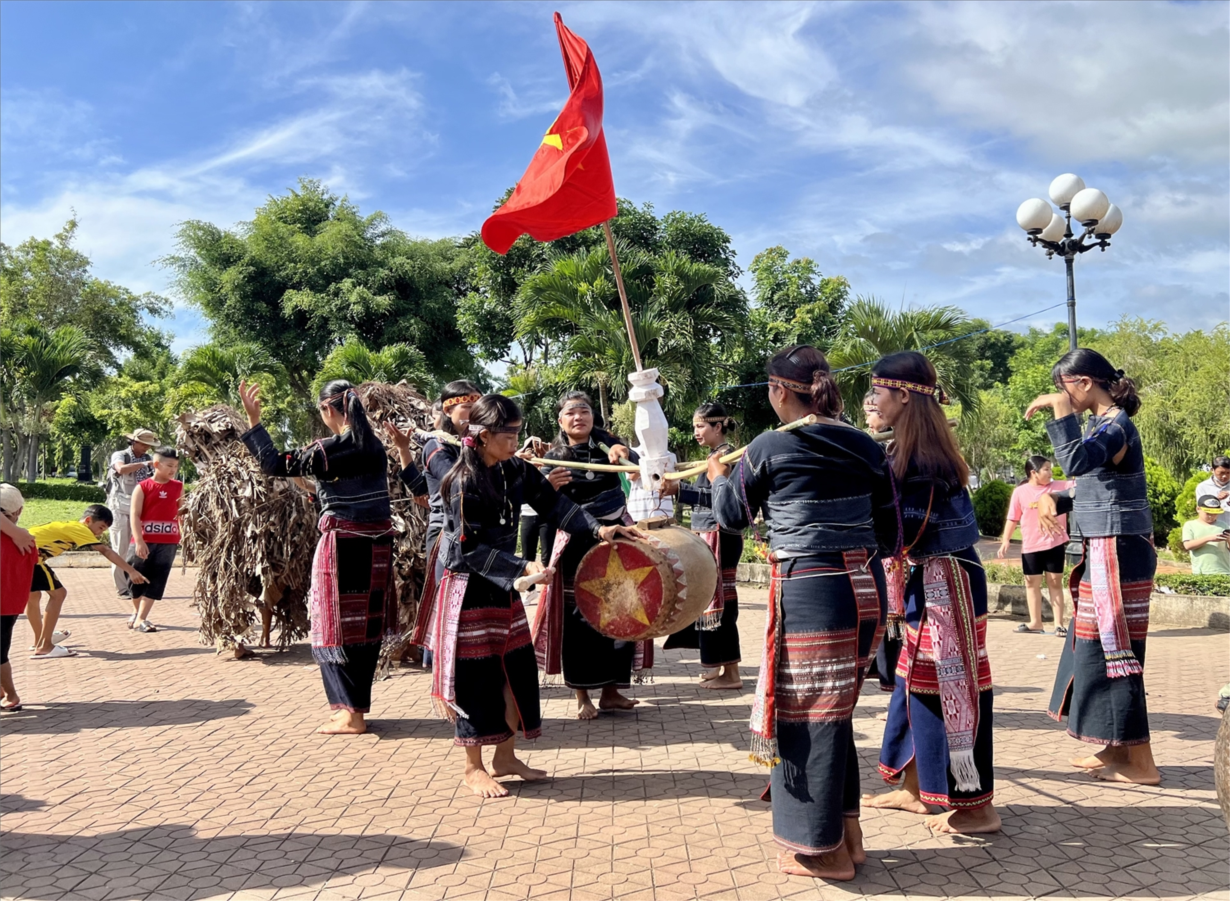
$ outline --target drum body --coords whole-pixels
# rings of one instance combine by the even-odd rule
[[[636,524],[650,536],[644,541],[617,540],[614,544],[600,543],[583,557],[578,567],[575,583],[576,602],[583,616],[599,633],[618,640],[637,641],[670,635],[692,624],[705,610],[715,593],[718,577],[717,560],[702,538],[666,519],[654,519]]]

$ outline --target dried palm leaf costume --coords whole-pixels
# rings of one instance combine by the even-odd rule
[[[1047,423],[1057,462],[1076,483],[1071,497],[1056,496],[1058,512],[1073,512],[1084,539],[1084,557],[1071,576],[1074,626],[1064,644],[1048,713],[1056,720],[1068,715],[1068,735],[1086,742],[1116,746],[1143,744],[1150,740],[1143,670],[1156,556],[1152,541],[1152,516],[1146,492],[1143,452],[1139,434],[1127,414],[1115,407],[1103,416],[1091,416],[1083,434],[1075,414]],[[1115,464],[1114,457],[1122,451],[1124,456]]]
[[[778,843],[797,853],[818,854],[833,850],[843,843],[846,816],[858,816],[860,793],[852,714],[862,683],[883,631],[885,616],[883,569],[877,556],[898,546],[898,521],[891,478],[884,453],[873,439],[855,428],[822,422],[787,432],[769,432],[754,439],[730,476],[715,478],[712,487],[713,512],[721,528],[742,531],[762,511],[770,529],[772,576],[764,649],[751,719],[753,758],[771,766],[770,795],[773,808],[773,833]]]
[[[434,656],[432,690],[433,707],[439,715],[455,720],[455,744],[470,746],[499,744],[514,736],[506,720],[505,685],[511,690],[523,736],[534,739],[542,732],[536,659],[524,608],[512,582],[523,574],[527,561],[515,554],[521,506],[526,503],[562,532],[596,541],[600,525],[575,503],[555,491],[538,470],[517,457],[491,467],[491,482],[498,497],[495,503],[472,489],[455,485],[446,515],[444,573],[434,597],[420,607],[413,642],[430,648]]]
[[[277,451],[265,427],[259,424],[240,436],[266,475],[285,478],[304,477],[316,480],[321,507],[320,536],[313,563],[310,604],[312,654],[318,663],[331,708],[366,714],[370,710],[371,688],[383,639],[397,639],[396,599],[391,584],[393,536],[388,478],[388,459],[383,445],[374,439],[368,447],[361,447],[350,429],[293,452]]]

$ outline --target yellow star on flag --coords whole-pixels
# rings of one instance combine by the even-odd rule
[[[651,624],[639,596],[638,588],[656,567],[648,566],[629,570],[625,568],[617,546],[611,548],[605,573],[602,577],[578,583],[578,587],[607,602],[601,608],[599,629],[605,629],[612,621],[625,617],[629,617],[647,626]]]

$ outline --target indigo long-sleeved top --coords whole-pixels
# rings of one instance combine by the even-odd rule
[[[429,506],[427,537],[427,551],[445,528],[447,506],[440,494],[440,484],[445,476],[455,464],[460,454],[460,446],[433,437],[423,445],[423,468],[428,490]]]
[[[322,514],[353,522],[377,522],[390,519],[391,511],[388,483],[388,457],[380,441],[374,438],[370,447],[359,447],[351,430],[321,440],[298,450],[286,452],[277,450],[263,424],[257,424],[242,435],[241,439],[259,463],[262,472],[269,476],[286,478],[305,477],[315,481]]]
[[[681,482],[679,486],[678,501],[691,507],[691,529],[696,532],[726,531],[735,534],[742,534],[741,530],[722,529],[713,511],[712,488],[706,473],[701,473],[691,485]],[[723,445],[713,452],[729,453],[731,449],[729,445]]]
[[[757,512],[762,512],[769,526],[769,545],[778,559],[814,553],[864,548],[892,553],[897,547],[898,522],[891,476],[885,454],[875,441],[855,427],[822,423],[783,432],[768,432],[754,438],[730,476],[719,476],[711,486],[712,509],[721,528],[738,532],[750,525]]]
[[[1074,479],[1076,483],[1070,499],[1059,495],[1056,499],[1059,513],[1072,512],[1082,535],[1086,537],[1107,537],[1125,535],[1151,535],[1153,531],[1151,511],[1147,496],[1143,449],[1138,431],[1125,412],[1116,408],[1107,416],[1091,416],[1082,433],[1077,415],[1073,414],[1046,423],[1054,449],[1056,462],[1062,467],[1065,477]],[[1124,450],[1123,458],[1116,464],[1113,457]]]
[[[618,473],[575,470],[570,470],[573,479],[561,488],[561,493],[568,497],[596,519],[607,521],[618,519],[626,508],[626,499]],[[543,459],[561,459],[589,463],[609,464],[608,454],[599,447],[599,442],[611,446],[624,443],[618,438],[595,429],[586,443],[560,448],[552,448]],[[638,454],[630,450],[630,460],[634,463],[639,462]],[[543,467],[544,476],[553,468]]]
[[[489,472],[495,497],[483,497],[473,485],[463,491],[459,485],[453,485],[446,517],[445,538],[441,543],[441,553],[445,555],[445,566],[455,572],[467,572],[479,575],[505,590],[512,590],[513,581],[523,574],[527,561],[515,554],[521,506],[527,504],[552,525],[574,535],[590,535],[597,537],[600,524],[582,508],[552,487],[538,470],[518,457],[492,466]]]
[[[899,487],[899,500],[902,515],[903,543],[911,559],[950,555],[976,545],[980,537],[971,497],[966,486],[920,474],[912,461]]]

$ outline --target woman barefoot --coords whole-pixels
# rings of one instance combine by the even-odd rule
[[[1143,674],[1150,601],[1156,564],[1140,437],[1131,419],[1141,405],[1133,382],[1095,351],[1081,348],[1062,357],[1051,373],[1059,392],[1038,397],[1024,413],[1027,419],[1040,409],[1051,407],[1056,417],[1046,425],[1059,463],[1076,482],[1073,498],[1045,496],[1039,499],[1039,515],[1044,527],[1056,528],[1055,513],[1072,511],[1084,538],[1085,558],[1072,575],[1079,586],[1074,597],[1073,629],[1065,640],[1048,713],[1057,720],[1068,715],[1068,733],[1079,740],[1106,746],[1092,757],[1075,757],[1072,763],[1107,781],[1155,785],[1161,778],[1152,756]],[[1084,411],[1091,414],[1083,432],[1076,416]]]
[[[581,560],[597,541],[586,535],[557,535],[550,557],[554,577],[545,584],[535,619],[535,644],[544,648],[539,660],[547,676],[562,674],[565,684],[576,691],[578,719],[596,719],[599,710],[630,710],[640,702],[625,696],[618,689],[630,687],[634,669],[641,676],[651,668],[653,641],[634,643],[617,641],[598,632],[584,618],[575,602],[574,579]],[[637,455],[624,446],[619,438],[596,426],[592,402],[584,392],[574,391],[566,393],[557,404],[560,431],[545,458],[592,463],[615,462],[625,458],[637,463]],[[603,525],[631,522],[626,513],[626,499],[617,473],[574,470],[565,467],[543,468],[552,486]],[[596,708],[589,693],[600,688],[601,694]]]
[[[737,567],[743,552],[743,531],[722,529],[713,514],[711,487],[706,473],[696,479],[695,486],[678,484],[679,502],[692,506],[691,530],[703,537],[714,553],[719,565],[719,583],[713,600],[696,623],[668,637],[663,648],[698,648],[702,665],[704,669],[699,682],[706,689],[738,690],[743,684],[739,673],[740,643],[738,627]],[[698,407],[693,416],[693,435],[698,444],[713,453],[723,454],[733,450],[728,437],[738,426],[720,403],[706,403]]]
[[[926,821],[934,833],[992,832],[1001,827],[993,805],[991,674],[985,648],[987,597],[985,575],[974,546],[979,536],[967,485],[968,470],[940,405],[945,399],[932,364],[921,353],[905,352],[884,357],[873,368],[871,382],[879,415],[894,432],[892,467],[899,481],[905,545],[897,555],[909,572],[904,592],[906,634],[880,756],[880,771],[889,783],[901,783],[895,791],[864,798],[864,805],[925,813],[929,804],[952,809]],[[936,659],[944,660],[942,680]]]
[[[780,420],[789,423],[814,414],[819,421],[790,431],[765,433],[752,441],[733,475],[716,454],[709,458],[712,505],[718,525],[732,531],[746,529],[758,511],[764,512],[770,528],[772,579],[764,649],[751,721],[753,759],[769,766],[774,839],[784,848],[778,866],[785,874],[849,881],[865,857],[859,825],[859,763],[854,743],[853,712],[862,682],[881,635],[885,616],[883,569],[876,560],[879,552],[897,547],[899,540],[891,476],[885,455],[874,439],[841,421],[842,400],[824,355],[812,346],[790,346],[773,355],[768,366],[770,403]]]
[[[515,731],[531,739],[542,733],[536,662],[525,613],[514,583],[520,576],[551,575],[541,564],[515,556],[520,508],[526,503],[563,532],[609,541],[618,534],[641,535],[621,526],[603,527],[570,500],[558,494],[535,468],[516,456],[522,417],[516,403],[499,395],[487,395],[473,404],[458,461],[440,483],[441,494],[446,500],[444,575],[425,618],[434,625],[432,699],[437,713],[455,722],[455,743],[466,750],[465,783],[479,797],[492,798],[509,794],[493,777],[515,775],[529,781],[546,778],[546,772],[530,768],[514,755]],[[484,745],[496,746],[490,772],[484,765],[481,752]]]
[[[266,475],[291,479],[303,477],[315,480],[321,505],[320,538],[313,565],[310,615],[312,648],[334,716],[316,731],[322,734],[361,734],[367,730],[365,718],[370,708],[371,690],[383,637],[394,637],[397,629],[396,594],[389,589],[393,537],[386,450],[372,430],[364,408],[351,382],[336,380],[327,384],[318,397],[318,412],[332,436],[289,454],[277,450],[261,421],[260,387],[241,382],[240,393],[250,428],[241,438]]]

